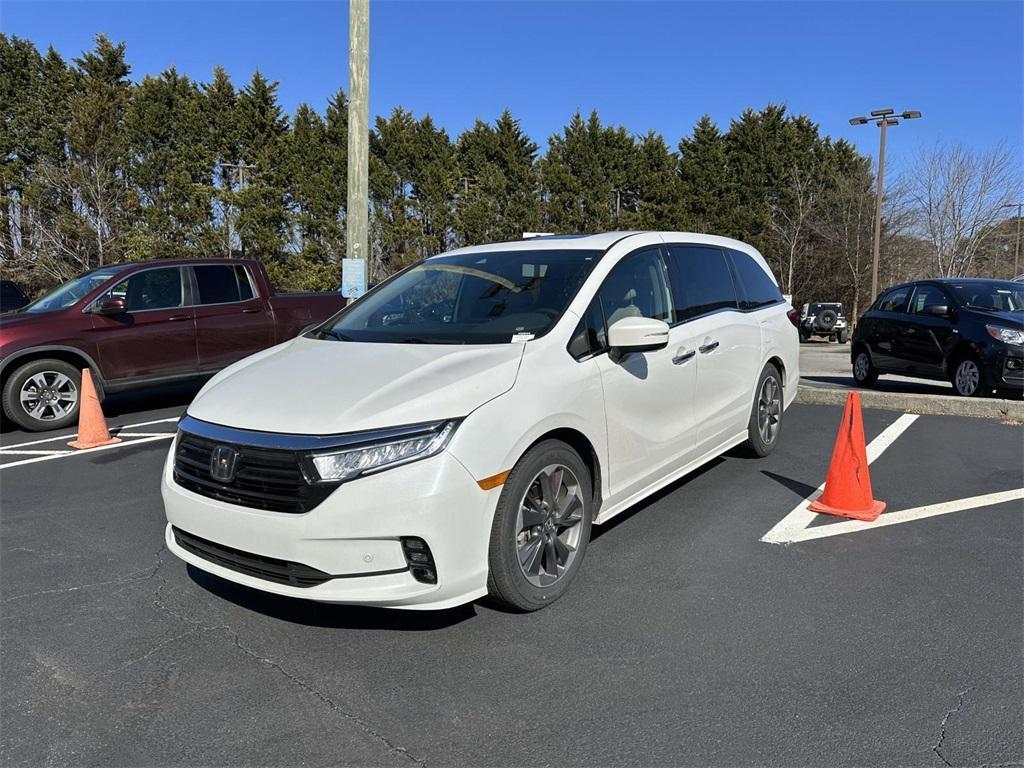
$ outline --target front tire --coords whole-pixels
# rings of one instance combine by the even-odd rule
[[[870,355],[865,349],[861,349],[855,356],[853,364],[853,378],[858,386],[867,387],[872,387],[876,384],[879,375],[871,361]]]
[[[13,372],[3,387],[2,402],[4,413],[13,422],[24,430],[33,432],[65,428],[76,423],[81,399],[81,372],[69,363],[54,359],[30,361]]]
[[[838,342],[841,344],[846,344],[848,340],[848,330],[844,330],[839,332],[838,337]]]
[[[489,552],[488,592],[495,601],[511,609],[526,612],[540,609],[555,601],[567,591],[581,565],[590,536],[593,511],[593,494],[591,473],[581,458],[571,447],[557,440],[547,440],[531,448],[514,467],[502,490],[493,520]]]
[[[765,457],[773,451],[778,440],[782,425],[783,409],[783,391],[779,370],[773,365],[767,364],[758,381],[754,403],[748,424],[748,437],[745,444],[748,450],[758,457]]]
[[[984,393],[983,380],[983,373],[977,361],[970,357],[965,357],[958,362],[954,371],[951,382],[958,395],[965,397],[975,397]]]

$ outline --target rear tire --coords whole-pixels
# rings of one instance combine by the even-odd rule
[[[864,387],[873,387],[877,382],[879,374],[871,362],[870,354],[865,349],[861,349],[857,353],[854,359],[853,366],[853,378],[857,385]]]
[[[765,457],[773,451],[778,441],[782,426],[783,410],[783,392],[781,378],[777,368],[769,363],[764,368],[759,378],[748,426],[748,437],[744,445],[749,452],[758,457]]]
[[[838,342],[841,344],[846,344],[848,340],[848,330],[841,330],[838,335]]]
[[[20,428],[32,432],[59,429],[75,424],[77,420],[81,397],[81,371],[63,360],[43,359],[26,363],[12,373],[3,387],[2,404],[5,415]]]
[[[524,612],[534,611],[551,604],[567,591],[579,570],[590,538],[593,510],[593,493],[591,473],[585,463],[573,449],[561,441],[547,440],[531,448],[516,464],[502,489],[493,520],[489,549],[488,591],[491,598],[505,607]]]

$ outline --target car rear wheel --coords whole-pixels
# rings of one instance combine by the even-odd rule
[[[874,386],[878,379],[878,372],[873,365],[869,354],[866,350],[862,349],[855,355],[853,366],[853,376],[855,381],[859,386],[868,387]]]
[[[961,359],[954,370],[952,381],[953,386],[958,395],[966,397],[978,396],[984,392],[982,384],[983,380],[982,372],[976,360],[968,357]]]
[[[769,364],[764,368],[758,382],[756,395],[748,425],[747,449],[756,456],[763,457],[771,453],[777,443],[781,431],[783,414],[783,391],[779,370],[773,365]]]
[[[3,389],[2,402],[5,415],[18,426],[28,431],[39,431],[63,428],[76,423],[80,404],[81,372],[70,364],[60,360],[44,359],[28,363],[17,369],[8,379]]]
[[[488,592],[495,601],[515,610],[532,611],[545,607],[566,592],[579,569],[590,537],[593,498],[590,472],[578,454],[564,442],[550,440],[538,444],[527,452],[514,467],[501,492],[492,527],[489,551]]]

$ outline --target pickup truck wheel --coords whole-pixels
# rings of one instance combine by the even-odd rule
[[[524,612],[537,610],[553,602],[566,592],[580,568],[590,536],[592,520],[592,480],[587,466],[573,449],[560,441],[551,440],[540,443],[526,453],[513,468],[501,492],[493,521],[489,550],[488,590],[492,599],[508,608]]]
[[[777,444],[782,425],[783,411],[783,393],[780,375],[777,368],[771,364],[767,364],[763,370],[759,379],[754,403],[748,425],[748,436],[745,446],[747,451],[757,457],[764,457],[771,453]]]
[[[44,359],[30,362],[17,369],[8,379],[3,389],[2,402],[4,413],[13,422],[26,431],[39,431],[64,428],[77,422],[80,401],[81,372],[73,366],[61,360]]]

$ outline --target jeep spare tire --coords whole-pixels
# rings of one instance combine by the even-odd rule
[[[821,330],[826,331],[831,331],[835,326],[838,319],[837,313],[833,310],[829,309],[824,309],[818,317],[818,324]]]

